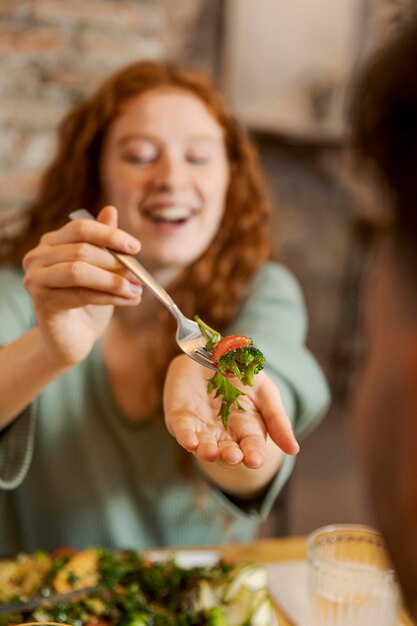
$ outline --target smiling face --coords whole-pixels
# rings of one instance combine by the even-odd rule
[[[139,238],[142,244],[140,258],[148,269],[154,272],[168,269],[177,272],[196,260],[207,248],[215,237],[222,219],[229,180],[229,168],[222,128],[202,101],[192,93],[175,87],[159,87],[131,99],[125,103],[120,114],[111,125],[104,142],[100,166],[100,176],[103,200],[118,207],[120,227]]]

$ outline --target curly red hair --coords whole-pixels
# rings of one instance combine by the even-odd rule
[[[205,76],[199,73],[181,70],[159,62],[137,62],[112,75],[93,95],[77,105],[63,120],[59,128],[57,153],[41,180],[38,196],[26,211],[24,226],[15,236],[3,237],[0,259],[19,264],[27,251],[36,246],[41,236],[46,232],[60,227],[67,221],[69,212],[80,207],[86,207],[96,214],[100,207],[99,161],[102,145],[108,129],[126,101],[143,93],[159,87],[170,86],[186,90],[201,99],[222,128],[231,173],[224,215],[218,234],[207,249],[196,262],[185,271],[181,280],[169,291],[186,315],[193,316],[196,312],[212,326],[222,331],[235,315],[244,297],[250,279],[271,254],[267,224],[270,208],[256,150],[244,131],[236,121],[217,90]],[[160,388],[166,367],[175,350],[172,340],[172,322],[166,315],[165,332],[160,332],[161,348],[161,362],[157,365]]]

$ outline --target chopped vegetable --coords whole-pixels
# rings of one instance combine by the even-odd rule
[[[229,422],[228,421],[233,405],[235,405],[239,410],[243,411],[245,410],[238,401],[238,397],[245,394],[232,384],[227,377],[219,372],[216,372],[211,379],[208,380],[207,388],[209,393],[215,393],[215,397],[221,397],[221,406],[218,415],[221,419],[226,430]]]
[[[241,380],[244,385],[252,386],[254,383],[254,376],[264,368],[265,358],[259,349],[253,346],[252,340],[247,337],[236,335],[231,335],[223,338],[217,345],[213,351],[213,359],[220,373],[227,376],[232,374]]]
[[[249,338],[243,335],[230,335],[225,337],[224,337],[217,343],[212,352],[213,358],[215,363],[218,363],[219,359],[225,356],[228,352],[236,350],[250,345],[251,341]]]
[[[224,337],[205,323],[196,314],[195,318],[207,343],[206,348],[212,355],[214,363],[218,370],[208,382],[208,393],[215,393],[215,397],[222,397],[221,406],[218,414],[227,430],[229,417],[233,406],[235,406],[240,410],[244,410],[238,401],[239,396],[246,394],[233,385],[228,379],[236,376],[244,385],[252,386],[254,382],[254,376],[264,368],[265,358],[261,351],[254,346],[251,338],[243,335],[230,335]]]
[[[0,626],[7,626],[28,621],[41,623],[50,621],[80,626],[270,626],[272,613],[266,585],[266,571],[260,566],[245,564],[230,564],[220,559],[215,565],[186,568],[179,566],[174,557],[164,561],[151,561],[140,554],[130,550],[114,552],[101,548],[90,548],[72,555],[65,564],[60,556],[54,561],[49,556],[50,572],[44,580],[49,580],[42,588],[39,597],[48,602],[24,615],[20,613],[0,615]],[[51,601],[57,581],[64,579],[71,589],[77,588],[77,581],[71,582],[66,575],[71,561],[86,580],[95,580],[99,583],[93,591],[89,590],[75,600],[56,604]],[[23,559],[33,562],[31,555],[19,555],[15,561],[0,562],[0,573],[4,565]]]
[[[48,572],[51,567],[52,559],[48,555],[40,550],[32,555],[20,554],[16,560],[4,560],[0,569],[0,604],[3,602],[11,602],[15,600],[25,600],[38,592],[43,585]]]
[[[97,573],[97,565],[99,557],[99,551],[95,549],[92,549],[79,552],[70,557],[66,563],[59,569],[53,581],[53,586],[55,591],[61,593],[67,593],[73,590],[82,589],[95,586],[98,582]]]
[[[220,607],[214,607],[208,611],[207,616],[207,623],[206,621],[207,626],[228,626],[227,614],[224,608]]]

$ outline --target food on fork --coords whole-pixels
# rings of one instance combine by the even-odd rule
[[[246,395],[227,379],[236,377],[245,385],[253,386],[254,382],[254,376],[264,368],[265,358],[261,351],[253,345],[253,340],[243,335],[230,335],[224,337],[205,323],[196,314],[195,318],[206,341],[206,349],[211,354],[218,371],[208,380],[208,393],[215,392],[215,397],[221,397],[221,403],[219,415],[226,430],[233,405],[240,410],[244,411],[238,400],[239,396]]]

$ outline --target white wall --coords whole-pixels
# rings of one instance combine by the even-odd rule
[[[303,136],[339,137],[343,130],[341,115],[344,87],[349,77],[353,63],[361,52],[363,40],[364,0],[228,0],[227,6],[225,62],[225,83],[224,87],[242,119],[252,126],[267,129],[273,129]],[[322,117],[313,114],[318,107]]]

